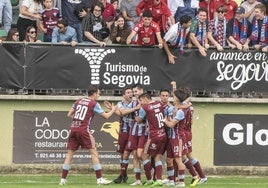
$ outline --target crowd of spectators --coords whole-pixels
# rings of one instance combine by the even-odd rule
[[[207,49],[213,46],[220,51],[224,50],[224,47],[236,48],[240,50],[246,51],[251,47],[264,52],[268,51],[268,22],[267,11],[268,1],[264,0],[246,0],[242,1],[238,0],[158,0],[19,0],[19,14],[16,27],[19,35],[19,41],[34,42],[47,42],[69,44],[73,46],[79,43],[97,44],[103,47],[107,44],[135,44],[145,46],[158,45],[161,49],[163,45],[171,63],[175,63],[167,46],[179,46],[182,52],[185,47],[190,48],[193,46],[197,47],[201,55],[206,56]],[[11,30],[12,14],[11,0],[0,0],[0,26],[7,34]]]

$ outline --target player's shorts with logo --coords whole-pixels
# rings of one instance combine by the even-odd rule
[[[166,147],[167,151],[167,157],[170,158],[175,158],[182,157],[183,154],[187,154],[185,153],[183,153],[187,151],[185,151],[183,152],[183,143],[182,139],[180,139],[177,137],[173,139],[170,138],[168,141],[167,148]]]
[[[148,136],[146,135],[137,136],[135,135],[129,135],[128,143],[126,147],[126,150],[131,151],[139,149],[137,148],[141,149],[144,149],[146,141],[147,141]]]
[[[128,142],[129,134],[128,132],[121,132],[123,131],[119,132],[118,139],[117,149],[116,151],[121,154],[123,154],[126,148]]]
[[[149,138],[147,140],[146,145],[145,143],[144,153],[146,153],[152,156],[153,156],[157,154],[163,154],[165,150],[166,144],[165,145],[167,137],[165,131],[163,130],[160,134],[159,132],[156,134],[150,134]]]
[[[188,151],[186,152],[191,153],[192,151],[192,133],[188,131],[185,131],[185,146],[186,146]]]
[[[75,127],[77,128],[71,128],[70,133],[69,131],[69,136],[67,144],[67,148],[74,151],[78,150],[80,146],[84,149],[90,149],[95,148],[95,140],[91,133],[88,131],[79,127]]]

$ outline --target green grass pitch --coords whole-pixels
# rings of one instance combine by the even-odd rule
[[[0,188],[40,188],[38,187],[48,188],[63,187],[58,185],[60,178],[60,174],[46,175],[20,175],[14,174],[16,175],[0,175]],[[202,188],[268,188],[268,177],[234,176],[208,176],[208,181],[204,184],[195,186]],[[133,176],[129,173],[129,177],[128,184],[113,184],[100,186],[97,186],[95,176],[95,174],[72,174],[70,173],[68,177],[68,182],[65,187],[71,188],[106,187],[112,188],[127,187],[136,187],[127,185],[135,181]],[[118,176],[116,175],[110,175],[104,174],[105,178],[113,180]],[[190,187],[189,184],[191,179],[187,177],[186,180],[186,187]],[[139,187],[147,187],[145,186],[136,186]]]

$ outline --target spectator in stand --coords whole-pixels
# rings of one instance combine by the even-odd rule
[[[244,8],[245,9],[245,13],[242,15],[251,22],[252,22],[254,15],[254,7],[258,4],[260,4],[260,2],[256,0],[245,0],[240,6]]]
[[[226,7],[223,5],[222,5],[217,8],[217,17],[216,15],[215,19],[211,20],[209,24],[208,37],[209,41],[216,47],[218,51],[222,51],[225,49],[223,48],[227,46],[227,41],[228,41],[226,37],[227,23],[225,18],[226,12]]]
[[[18,42],[19,40],[19,33],[17,29],[16,28],[12,28],[8,31],[7,35],[0,35],[0,45],[1,45],[3,41],[7,41]]]
[[[115,10],[113,5],[107,2],[107,0],[99,0],[103,5],[104,9],[102,13],[102,15],[103,19],[106,24],[109,29],[113,23],[116,16],[117,15],[116,10]]]
[[[3,24],[4,26],[4,30],[5,30],[7,34],[9,30],[10,30],[12,21],[12,9],[11,0],[0,0],[0,28],[1,28]],[[4,21],[4,23],[1,22]]]
[[[252,31],[250,36],[250,40],[253,47],[257,50],[262,50],[266,52],[268,47],[267,48],[268,42],[268,17],[266,14],[266,8],[263,4],[259,4],[255,6],[254,11],[254,15],[255,15],[252,21]],[[265,48],[265,49],[262,48],[266,47]]]
[[[66,45],[71,44],[71,46],[75,46],[77,43],[77,35],[75,29],[68,25],[68,21],[64,19],[62,19],[58,21],[57,27],[54,28],[52,34],[52,43],[60,43]]]
[[[86,0],[71,0],[73,1],[67,0],[63,0],[61,1],[62,5],[62,18],[63,18],[68,21],[69,26],[75,29],[75,30],[77,34],[77,39],[80,44],[82,41],[82,20],[83,18],[87,13],[85,5]]]
[[[116,12],[116,16],[120,15],[121,13],[121,12],[119,8],[119,0],[111,0],[111,4],[112,4]]]
[[[37,37],[37,31],[35,27],[34,26],[31,26],[27,27],[26,31],[25,38],[24,42],[41,42],[41,40],[38,40]]]
[[[238,7],[237,3],[233,0],[221,0],[223,1],[218,1],[216,4],[216,8],[223,4],[224,6],[225,4],[226,10],[227,8],[225,19],[226,17],[227,22],[234,17],[235,17],[235,14],[236,10]],[[215,14],[214,17],[216,16]]]
[[[163,42],[163,46],[166,53],[168,57],[169,63],[174,64],[175,62],[175,58],[177,58],[177,57],[173,55],[169,49],[167,42],[169,42],[170,45],[179,47],[180,51],[183,51],[184,46],[185,46],[188,40],[189,43],[189,33],[191,22],[191,17],[186,15],[185,15],[180,18],[180,22],[177,23],[171,26],[166,34],[165,34]]]
[[[53,8],[57,8],[59,10],[59,14],[61,18],[62,16],[62,7],[61,9],[62,5],[61,1],[63,0],[53,0]]]
[[[190,39],[193,44],[197,47],[199,51],[202,56],[206,56],[207,54],[206,52],[209,47],[207,36],[208,29],[207,10],[203,8],[199,8],[197,12],[197,17],[192,21],[190,31]]]
[[[12,28],[8,31],[7,36],[5,41],[9,41],[18,42],[19,40],[19,33],[17,29],[18,28]]]
[[[137,24],[134,27],[130,35],[128,36],[127,41],[126,43],[129,44],[131,43],[133,37],[137,34],[137,43],[138,45],[147,46],[151,46],[156,45],[155,39],[155,35],[158,41],[158,44],[159,48],[162,48],[162,38],[160,33],[160,29],[158,25],[158,24],[153,21],[152,20],[152,12],[149,10],[148,10],[143,13],[143,15],[142,20]]]
[[[92,44],[94,43],[98,44],[102,47],[106,46],[106,42],[103,40],[109,36],[109,31],[106,27],[105,23],[102,17],[102,12],[104,11],[104,7],[102,3],[101,2],[97,2],[92,5],[91,12],[85,16],[82,22],[83,37],[83,41],[86,43]],[[107,36],[103,36],[106,30]]]
[[[52,34],[53,30],[57,25],[58,21],[60,18],[59,10],[57,8],[53,8],[52,4],[52,0],[43,0],[43,4],[45,8],[41,13],[41,19],[39,22],[39,27],[42,32],[44,32],[43,41],[44,42],[51,42],[52,40]]]
[[[137,7],[136,6],[136,10],[137,16],[138,14],[141,18],[143,13],[143,12],[147,10],[151,10],[152,12],[152,0],[141,0]]]
[[[208,13],[208,21],[210,21],[214,19],[215,11],[216,13],[216,8],[217,8],[215,3],[216,3],[217,0],[203,0],[199,2],[199,7],[202,7],[207,9]]]
[[[118,15],[120,16],[117,16],[111,28],[110,39],[111,40],[113,44],[126,44],[127,37],[130,35],[131,31],[131,30],[128,25],[127,25],[123,16],[122,15]]]
[[[250,40],[249,39],[251,32],[251,28],[252,28],[251,24],[247,19],[243,17],[244,12],[245,14],[245,9],[241,6],[237,8],[236,12],[235,17],[230,20],[227,24],[227,33],[226,31],[227,38],[229,41],[230,42],[229,45],[232,49],[237,48],[238,50],[242,50],[247,51],[249,47]]]
[[[180,1],[175,0],[177,1],[171,0],[167,0],[167,5],[170,10],[171,14],[175,17],[175,14],[180,3]]]
[[[265,5],[266,9],[266,15],[268,15],[268,0],[257,0],[260,2]]]
[[[126,21],[128,25],[132,30],[134,26],[134,25],[138,23],[140,21],[140,17],[139,16],[136,12],[136,8],[138,5],[140,1],[141,0],[122,0],[120,6],[122,14]]]
[[[154,23],[155,22],[159,25],[161,33],[161,36],[163,36],[167,31],[169,27],[168,22],[170,22],[170,25],[174,25],[175,23],[175,22],[174,18],[169,9],[167,5],[160,0],[153,0],[152,13]]]
[[[177,0],[179,1],[178,5],[174,18],[175,18],[175,22],[178,22],[181,16],[186,15],[190,16],[192,19],[197,15],[197,11],[199,7],[199,1],[197,0]]]
[[[267,53],[268,51],[268,45],[264,45],[266,46],[263,46],[262,51],[263,52]]]
[[[40,13],[42,9],[42,6],[40,1],[38,0],[23,0],[21,4],[19,17],[17,21],[17,27],[19,31],[19,40],[21,41],[25,40],[26,28],[27,30],[28,26],[34,26],[37,30],[37,20],[38,22],[41,18],[41,14]]]

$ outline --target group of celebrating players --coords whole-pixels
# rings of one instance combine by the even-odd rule
[[[136,181],[129,185],[150,185],[155,186],[162,185],[169,186],[184,187],[185,167],[187,168],[192,176],[192,180],[189,186],[193,186],[206,182],[207,178],[204,173],[199,162],[192,156],[192,134],[191,130],[193,114],[193,108],[192,104],[189,100],[190,94],[190,90],[186,87],[181,87],[177,89],[175,82],[171,82],[173,98],[173,104],[169,103],[170,92],[167,88],[160,91],[160,101],[154,101],[149,94],[144,92],[143,87],[139,84],[129,87],[123,88],[123,100],[117,103],[117,107],[116,114],[120,116],[120,128],[119,132],[117,152],[121,154],[121,160],[120,164],[121,168],[119,177],[113,181],[116,183],[126,183],[128,178],[127,173],[127,169],[129,162],[130,153],[133,153],[133,164]],[[163,168],[162,160],[164,153],[166,156],[167,179],[162,180],[162,174]],[[141,182],[141,165],[143,165],[147,181],[144,183]],[[134,94],[136,100],[132,99]]]
[[[160,100],[153,100],[150,95],[144,91],[142,85],[136,84],[131,87],[125,87],[122,92],[123,100],[114,105],[105,100],[104,106],[111,111],[105,112],[97,101],[100,94],[98,87],[93,85],[89,86],[88,91],[88,96],[77,100],[73,105],[68,114],[72,119],[71,127],[67,145],[68,153],[63,165],[60,185],[65,185],[70,166],[71,161],[75,152],[80,147],[84,149],[88,149],[89,153],[92,157],[92,163],[96,176],[98,185],[106,185],[112,183],[127,183],[128,177],[127,173],[130,155],[132,152],[135,178],[135,182],[129,185],[137,186],[140,185],[185,187],[185,166],[193,178],[189,186],[194,186],[205,183],[207,179],[198,160],[192,156],[192,133],[191,128],[193,120],[193,107],[190,101],[190,90],[186,87],[182,87],[176,88],[176,82],[171,82],[172,88],[172,93],[167,89],[160,90]],[[120,125],[118,137],[117,152],[121,154],[120,167],[120,175],[113,182],[102,177],[102,171],[94,138],[90,130],[91,121],[95,113],[99,114],[105,118],[110,118],[115,112],[120,118]],[[166,155],[167,179],[162,180],[163,166],[163,155]],[[145,182],[141,182],[141,166],[143,166],[146,178]],[[169,100],[171,94],[173,97],[173,104]]]

